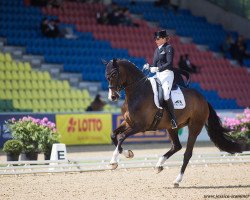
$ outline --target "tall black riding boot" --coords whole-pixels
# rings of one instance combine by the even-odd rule
[[[172,130],[173,129],[177,128],[177,123],[176,118],[174,114],[174,106],[171,98],[168,99],[168,100],[164,102],[165,106],[165,108],[167,112],[169,114],[169,118],[171,119]]]

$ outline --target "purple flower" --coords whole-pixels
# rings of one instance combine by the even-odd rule
[[[247,131],[247,128],[243,127],[241,128],[241,132]]]
[[[45,123],[49,122],[48,121],[48,118],[46,117],[45,117],[41,120]]]

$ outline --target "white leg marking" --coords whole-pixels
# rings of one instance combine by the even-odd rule
[[[174,184],[179,184],[182,180],[183,176],[184,175],[180,173],[177,177],[174,182]]]
[[[161,157],[160,157],[156,165],[156,167],[160,167],[163,166],[163,165],[167,159],[167,158],[163,156]]]
[[[112,94],[111,88],[110,90],[109,88],[108,99],[111,100],[112,100],[111,96]]]
[[[118,163],[118,157],[119,153],[118,148],[117,146],[113,153],[113,155],[111,159],[110,164]]]

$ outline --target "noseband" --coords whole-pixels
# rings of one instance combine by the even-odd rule
[[[119,92],[123,89],[124,89],[122,85],[120,84],[119,80],[119,76],[120,74],[118,68],[113,68],[115,69],[112,69],[110,74],[111,74],[112,77],[112,74],[116,73],[117,74],[116,81],[116,85],[112,85],[109,83],[108,87],[109,89],[113,89],[117,91],[118,92]]]

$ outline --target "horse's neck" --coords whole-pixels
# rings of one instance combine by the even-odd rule
[[[142,76],[139,78],[131,78],[131,79],[128,83],[128,87],[125,88],[125,91],[127,100],[130,100],[145,97],[145,98],[149,95],[150,91],[150,82],[146,77]],[[131,75],[129,76],[134,76],[132,75]]]

